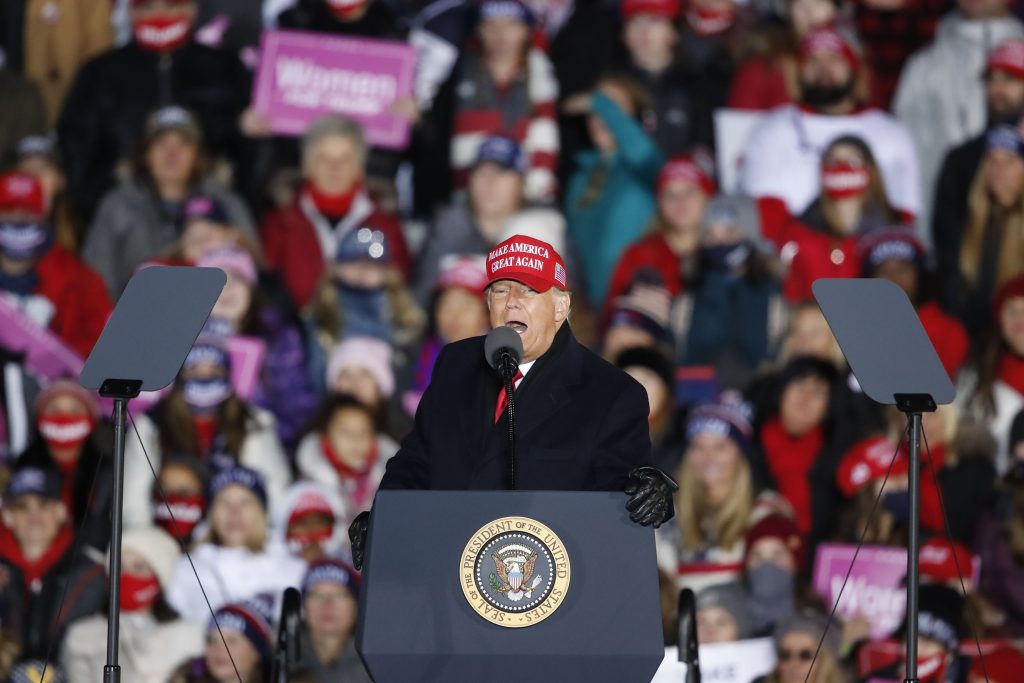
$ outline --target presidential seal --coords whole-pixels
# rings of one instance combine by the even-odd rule
[[[504,517],[481,527],[470,539],[463,552],[460,565],[460,582],[466,599],[475,612],[485,619],[499,626],[511,628],[527,627],[539,623],[555,612],[564,601],[570,581],[570,560],[561,539],[550,529],[539,521],[523,517]]]

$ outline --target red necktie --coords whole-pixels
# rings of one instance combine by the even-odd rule
[[[500,391],[497,398],[494,420],[496,424],[500,419],[508,404],[506,388],[503,386]],[[517,370],[516,376],[513,380],[513,385],[523,379],[522,372]]]

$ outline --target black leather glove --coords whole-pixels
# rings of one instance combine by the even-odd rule
[[[679,487],[672,477],[654,466],[644,466],[634,469],[629,475],[629,479],[624,491],[630,497],[626,504],[632,521],[644,526],[652,526],[656,528],[674,516],[674,494]]]
[[[363,566],[364,556],[370,513],[369,511],[363,511],[356,516],[348,529],[348,533],[351,544],[351,550],[353,565],[356,570],[361,571]]]

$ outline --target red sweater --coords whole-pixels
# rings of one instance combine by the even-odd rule
[[[36,266],[39,282],[36,294],[46,297],[54,304],[55,311],[48,328],[83,357],[88,356],[99,336],[112,310],[112,306],[104,282],[96,272],[71,252],[59,245],[53,245]]]
[[[312,298],[325,271],[326,263],[335,255],[324,255],[315,228],[297,203],[268,214],[260,228],[260,237],[269,267],[279,272],[288,291],[299,308],[306,306]],[[411,261],[401,228],[397,221],[375,209],[359,226],[381,230],[387,238],[392,252],[392,262],[408,278],[411,271]]]
[[[766,111],[781,105],[791,103],[792,99],[788,90],[783,72],[778,62],[761,56],[755,56],[743,63],[735,73],[728,97],[728,107],[746,110]]]

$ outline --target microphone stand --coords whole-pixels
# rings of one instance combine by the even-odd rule
[[[906,674],[903,683],[919,683],[917,667],[919,619],[919,565],[920,531],[919,527],[920,513],[920,458],[922,426],[922,413],[935,411],[937,407],[931,396],[926,394],[895,394],[897,408],[907,416],[910,425],[908,463],[909,515],[907,575],[906,640]]]
[[[287,683],[290,669],[301,658],[300,643],[301,595],[297,589],[290,587],[285,590],[282,602],[277,643],[274,652],[270,683]]]
[[[505,384],[506,398],[506,415],[508,427],[509,456],[508,481],[510,490],[518,490],[518,483],[516,447],[515,416],[516,412],[514,395],[515,393],[514,378],[519,365],[512,354],[506,351],[501,354],[497,366],[500,374]]]
[[[696,613],[695,596],[693,590],[685,587],[679,594],[678,603],[678,635],[677,640],[678,660],[687,665],[685,683],[701,683],[701,675],[698,652]]]

